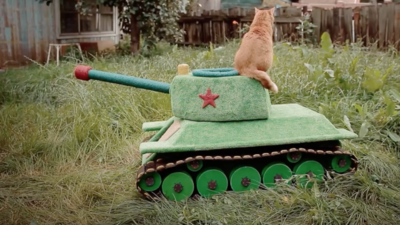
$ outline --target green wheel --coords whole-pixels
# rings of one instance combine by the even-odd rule
[[[208,198],[216,194],[222,193],[227,190],[228,186],[228,180],[226,176],[221,169],[206,169],[198,174],[196,180],[196,186],[198,191],[201,196]]]
[[[244,167],[239,167],[231,171],[230,176],[230,183],[232,190],[236,192],[245,191],[253,189],[258,189],[261,183],[261,177],[258,171],[253,167],[247,166],[242,166]]]
[[[302,153],[300,152],[290,152],[292,153],[288,153],[287,156],[287,160],[291,163],[296,163],[300,161],[302,157]]]
[[[202,169],[203,165],[203,161],[194,160],[194,161],[189,162],[186,164],[188,169],[193,172],[196,172]]]
[[[293,169],[294,174],[296,172],[298,167],[299,167],[300,164],[301,166],[301,162],[297,163],[296,163]]]
[[[292,172],[290,168],[286,165],[282,163],[273,163],[268,165],[263,168],[262,173],[263,184],[267,187],[272,187],[276,186],[275,183],[282,179],[286,180],[291,178],[292,174]],[[291,183],[291,181],[287,181],[287,185]]]
[[[346,155],[337,155],[332,159],[331,164],[332,167],[335,172],[341,173],[345,172],[350,169],[351,165],[351,160],[350,156]]]
[[[312,180],[307,177],[311,177],[316,180],[323,180],[324,173],[324,169],[322,165],[316,161],[312,160],[308,160],[300,163],[299,164],[296,168],[296,170],[294,171],[296,175],[308,175],[302,177],[298,180],[298,184],[302,187],[311,188],[314,182],[313,182],[309,180]]]
[[[146,174],[142,177],[139,183],[139,186],[142,190],[147,191],[153,191],[157,190],[160,186],[162,181],[162,179],[159,173],[157,172],[151,172],[153,173]]]
[[[164,181],[162,185],[162,191],[165,197],[169,199],[170,200],[174,200],[179,201],[184,200],[188,198],[193,194],[194,190],[194,185],[193,181],[191,177],[188,173],[184,172],[176,172],[169,174],[164,180]]]

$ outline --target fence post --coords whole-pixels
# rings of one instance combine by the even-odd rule
[[[378,17],[379,35],[379,48],[383,48],[386,46],[387,42],[386,29],[387,17],[388,9],[386,4],[384,4],[380,6],[378,12],[379,12]]]
[[[395,4],[395,11],[394,32],[395,40],[394,38],[396,49],[399,50],[400,50],[399,46],[400,34],[400,6],[399,4]]]
[[[321,33],[322,15],[322,9],[317,7],[313,7],[313,9],[311,13],[311,19],[312,23],[316,26],[314,29],[314,36],[318,44],[320,41]]]

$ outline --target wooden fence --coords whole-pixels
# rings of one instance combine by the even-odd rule
[[[377,42],[379,48],[384,49],[393,44],[400,51],[399,39],[400,41],[400,3],[385,3],[377,5],[368,5],[327,9],[314,6],[310,12],[311,21],[316,27],[312,35],[307,37],[315,40],[319,43],[321,35],[325,31],[329,32],[332,39],[336,44],[343,44],[347,41],[352,42],[362,41],[366,47]],[[230,39],[235,38],[239,38],[244,34],[239,32],[246,24],[249,25],[253,19],[254,15],[254,9],[233,8],[228,10],[210,11],[202,12],[202,15],[187,16],[183,15],[179,21],[180,27],[186,31],[185,40],[180,44],[191,45],[207,45],[211,42],[217,44],[221,44]],[[278,8],[275,24],[274,41],[280,41],[285,40],[292,41],[298,41],[300,37],[299,32],[296,28],[300,24],[299,20],[304,20],[303,13],[308,9],[292,7]]]
[[[375,6],[369,6],[357,7],[353,9],[349,8],[336,8],[331,10],[327,10],[320,8],[313,8],[312,15],[312,21],[317,27],[314,32],[314,36],[319,41],[321,34],[325,31],[329,32],[332,40],[340,45],[347,40],[350,42],[356,42],[360,39],[366,47],[377,42],[379,48],[384,49],[391,45],[392,45],[399,49],[400,32],[400,3],[388,3]]]
[[[226,10],[220,10],[204,11],[200,14],[189,16],[183,14],[178,22],[180,26],[186,33],[183,44],[186,45],[208,45],[210,42],[220,44],[229,39],[236,38],[240,38],[246,25],[250,25],[254,17],[254,8],[250,9],[240,8],[237,7]],[[277,15],[275,18],[275,27],[277,32],[275,34],[275,41],[280,41],[288,37],[294,40],[298,38],[298,33],[295,28],[300,24],[299,20],[305,19],[302,16],[302,9],[300,8],[290,7],[292,8],[281,8],[277,10]]]

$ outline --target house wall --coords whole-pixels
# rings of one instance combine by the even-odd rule
[[[110,34],[105,36],[93,35],[79,36],[75,35],[62,37],[58,35],[59,25],[55,3],[48,6],[44,3],[41,4],[33,0],[0,0],[0,68],[14,66],[19,66],[28,64],[32,62],[31,60],[41,63],[46,62],[50,42],[51,43],[86,42],[101,42],[101,46],[116,44],[119,42],[119,31],[115,34]],[[54,49],[52,55],[53,60],[55,55]]]
[[[32,0],[0,0],[0,67],[11,66],[25,64],[29,62],[28,58],[37,61],[43,61],[46,59],[47,55],[48,44],[56,41],[54,13],[54,8],[50,7]]]

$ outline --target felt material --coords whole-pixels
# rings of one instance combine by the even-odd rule
[[[83,65],[79,65],[75,67],[74,73],[76,78],[82,80],[87,80],[85,81],[89,80],[89,71],[92,70],[92,67]]]
[[[357,135],[349,131],[342,129],[336,129],[325,116],[314,111],[297,104],[283,104],[281,105],[272,105],[270,118],[266,120],[258,120],[235,122],[198,122],[182,119],[175,117],[169,118],[175,120],[180,120],[180,129],[173,134],[167,141],[159,142],[147,142],[140,145],[141,154],[148,153],[179,152],[209,150],[232,148],[250,147],[302,143],[333,140],[356,138]]]
[[[180,129],[180,120],[175,120],[168,128],[165,132],[160,138],[158,141],[159,141],[159,142],[168,140],[174,133]]]
[[[172,117],[171,118],[165,121],[165,125],[161,127],[161,129],[151,138],[150,138],[149,142],[156,141],[158,141],[164,133],[168,130],[170,126],[174,123],[175,119],[176,118]]]
[[[88,73],[90,79],[98,80],[113,83],[129,86],[145,89],[164,93],[169,93],[170,84],[162,82],[150,80],[150,79],[139,78],[131,76],[113,73],[96,70],[91,69]]]
[[[142,130],[147,132],[150,131],[155,131],[159,130],[164,126],[166,125],[166,121],[156,121],[154,122],[146,122],[142,124]]]
[[[172,111],[175,116],[186,120],[203,121],[239,121],[244,120],[267,119],[270,113],[270,108],[271,104],[268,91],[262,87],[261,83],[253,79],[243,76],[213,77],[197,77],[190,74],[189,75],[177,76],[173,79],[170,89]],[[204,100],[198,95],[206,95],[209,88],[212,94],[220,95],[214,101],[216,106],[208,105],[203,108]]]
[[[211,90],[212,89],[208,88],[206,94],[199,94],[199,97],[203,99],[204,101],[202,107],[203,108],[204,108],[208,105],[210,105],[214,107],[214,108],[216,107],[215,103],[215,99],[219,97],[220,96],[216,94],[212,94],[211,91]]]
[[[189,74],[189,65],[187,64],[179,64],[178,66],[178,70],[177,74],[180,75],[185,75]]]
[[[239,75],[239,72],[233,68],[216,68],[212,69],[196,69],[192,71],[192,75],[195,76],[210,77],[214,77],[231,76],[235,76]]]
[[[172,117],[165,121],[163,121],[164,123],[157,133],[152,137],[150,139],[148,142],[151,142],[158,141],[162,136],[170,127],[175,121],[176,118],[174,117]],[[142,162],[146,162],[152,160],[156,157],[156,154],[142,154]],[[158,122],[160,122],[159,120]]]

